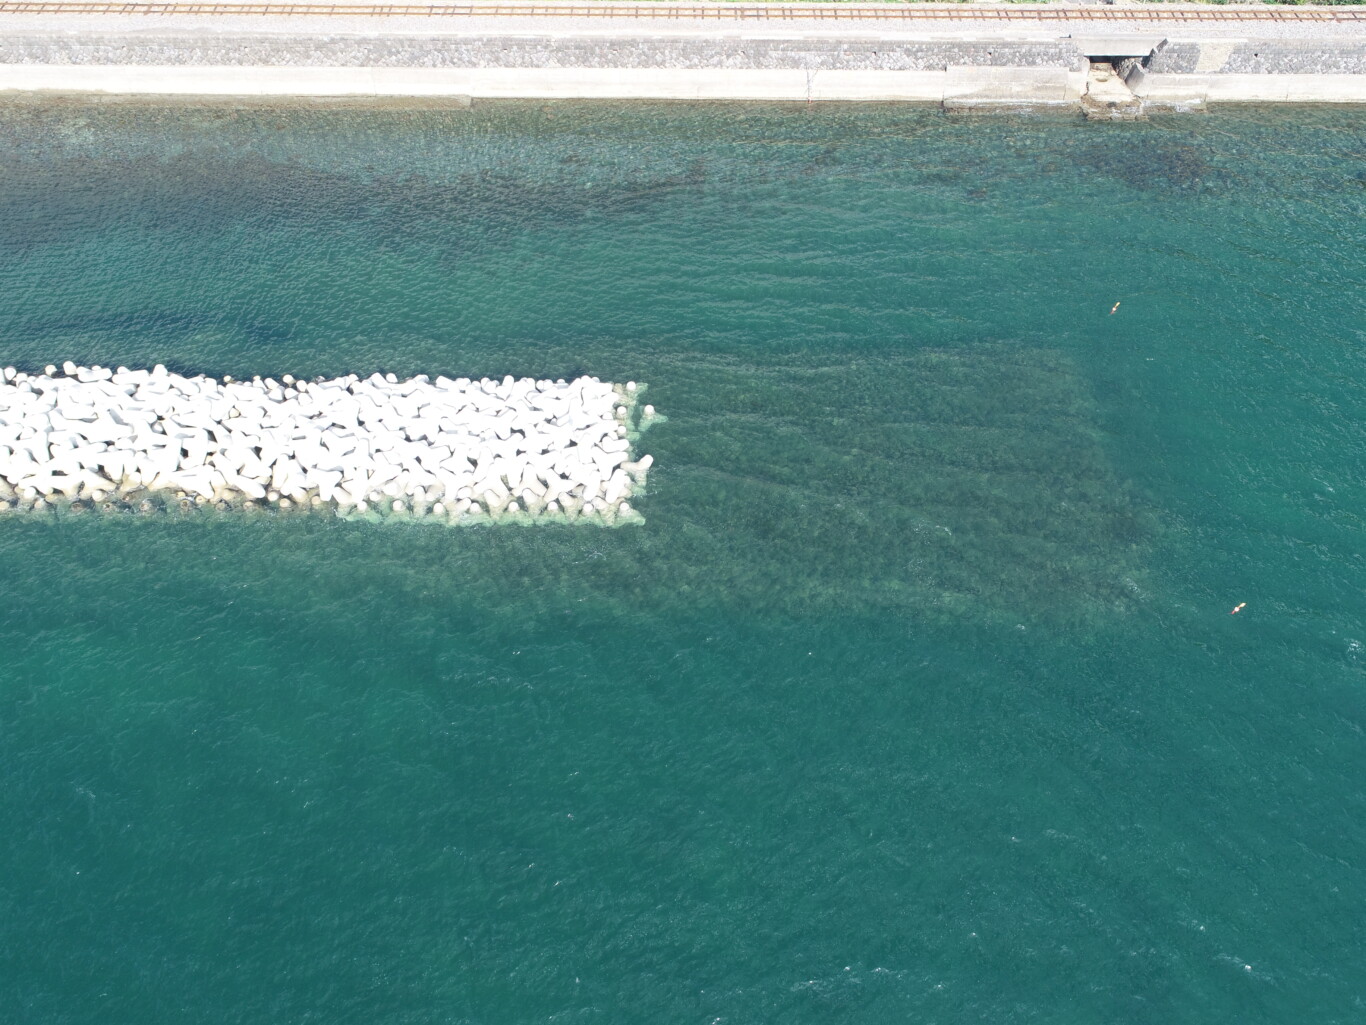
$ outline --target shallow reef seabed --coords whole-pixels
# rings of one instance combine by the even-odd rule
[[[128,367],[243,385],[261,422],[332,381],[351,397],[466,378],[483,393],[549,381],[649,382],[622,439],[613,389],[586,427],[607,443],[599,484],[641,457],[635,418],[656,405],[647,482],[629,472],[631,526],[598,530],[533,507],[546,476],[496,473],[505,520],[454,512],[423,477],[421,496],[372,475],[353,493],[300,431],[311,473],[233,456],[231,511],[178,487],[119,498],[99,440],[66,434],[102,474],[75,486],[0,443],[59,508],[0,516],[0,948],[7,1023],[850,1022],[1356,1023],[1366,989],[1363,781],[1366,349],[1366,111],[1235,108],[1121,124],[1029,113],[982,117],[882,105],[476,103],[471,110],[3,101],[0,113],[0,365],[32,379],[63,360],[95,380]],[[148,425],[149,468],[172,476],[221,438],[206,425]],[[397,463],[462,477],[455,445],[431,469],[418,408]],[[170,500],[164,515],[97,515],[100,482],[115,510]],[[493,425],[487,460],[519,456]]]

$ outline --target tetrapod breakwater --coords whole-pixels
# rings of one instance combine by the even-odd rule
[[[633,458],[632,444],[657,415],[640,401],[645,385],[608,383],[586,375],[573,380],[481,379],[374,374],[304,380],[288,375],[240,380],[176,374],[159,365],[149,370],[67,364],[31,374],[8,367],[0,371],[0,510],[130,513],[273,510],[279,513],[324,513],[351,518],[412,518],[445,523],[567,521],[612,525],[642,520],[628,500],[644,486],[652,457]]]

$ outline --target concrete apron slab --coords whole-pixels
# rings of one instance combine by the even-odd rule
[[[1087,75],[1086,89],[1081,101],[1083,110],[1089,120],[1131,120],[1142,116],[1143,108],[1142,101],[1137,98],[1111,63],[1092,63]]]
[[[1134,94],[1147,106],[1196,107],[1209,103],[1323,103],[1366,104],[1366,74],[1172,74],[1150,73],[1132,82]]]
[[[1086,71],[1061,68],[1034,68],[959,65],[946,68],[943,101],[949,107],[1036,105],[1071,105],[1079,102],[1086,85]]]
[[[629,99],[931,102],[958,106],[1061,105],[1078,103],[1085,86],[1086,72],[1055,68],[957,66],[941,71],[750,69],[562,68],[409,68],[99,65],[23,65],[0,65],[0,91],[195,96],[350,97],[451,97],[541,99]]]
[[[1062,68],[955,65],[942,70],[643,68],[465,68],[42,64],[0,64],[0,92],[106,95],[212,97],[476,98],[926,102],[962,110],[1023,106],[1078,106],[1086,95],[1105,103],[1107,83],[1088,82],[1088,71]],[[1129,75],[1128,86],[1144,106],[1189,107],[1221,102],[1366,103],[1366,74],[1151,73]]]

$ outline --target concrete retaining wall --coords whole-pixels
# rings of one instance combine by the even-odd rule
[[[1077,103],[1088,93],[1088,58],[1133,55],[1122,74],[1135,95],[1151,105],[1211,102],[1366,102],[1366,39],[1348,35],[1268,39],[1272,25],[1247,25],[1262,38],[1223,36],[1169,39],[1138,31],[1122,35],[1040,38],[1036,26],[1012,39],[984,38],[978,33],[929,38],[838,33],[793,36],[774,30],[641,34],[579,29],[569,32],[417,33],[410,27],[308,33],[291,25],[198,31],[157,25],[144,29],[42,31],[30,26],[0,32],[0,90],[85,92],[115,94],[427,97],[915,101],[962,106]]]
[[[97,39],[0,37],[0,64],[86,65],[425,68],[623,68],[656,69],[943,71],[951,65],[1084,69],[1087,60],[1072,42],[969,41],[915,42],[867,39],[657,38],[519,36],[465,37],[176,36],[138,34],[106,35]]]
[[[1366,75],[1366,38],[1352,42],[1333,40],[1290,40],[1280,41],[1256,40],[1164,41],[1156,47],[1147,63],[1147,70],[1154,74],[1249,75]]]

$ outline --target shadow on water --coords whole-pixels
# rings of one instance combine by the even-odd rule
[[[525,372],[527,342],[427,335],[465,312],[433,289],[449,279],[453,297],[482,295],[461,280],[463,254],[513,252],[511,240],[582,241],[579,225],[598,220],[603,239],[652,237],[647,218],[679,218],[716,190],[763,204],[786,232],[825,223],[810,188],[861,176],[885,191],[894,169],[935,218],[937,189],[961,203],[968,164],[951,141],[964,127],[923,112],[889,113],[870,123],[879,146],[905,147],[904,162],[846,138],[848,111],[808,118],[769,109],[730,119],[703,107],[660,122],[639,111],[494,108],[480,114],[327,112],[90,110],[79,119],[44,108],[16,106],[3,126],[16,151],[0,211],[12,266],[22,269],[21,251],[93,240],[137,240],[152,261],[160,232],[195,232],[179,251],[197,264],[144,264],[161,291],[68,282],[76,299],[16,305],[7,329],[40,364],[56,349],[80,359],[163,361],[183,369],[251,374],[280,356],[304,376],[378,366],[403,372]],[[343,527],[352,541],[375,529],[379,546],[417,544],[493,603],[505,579],[521,580],[516,601],[552,608],[586,595],[668,617],[690,608],[761,610],[775,616],[902,613],[934,618],[1083,619],[1133,608],[1154,522],[1109,462],[1087,380],[1063,348],[989,341],[930,347],[912,337],[824,335],[812,349],[781,339],[811,312],[838,324],[843,296],[781,285],[765,307],[751,297],[726,299],[730,279],[721,270],[699,297],[727,325],[752,324],[753,339],[718,333],[721,349],[684,324],[677,338],[632,339],[643,310],[624,309],[618,338],[592,341],[546,317],[533,357],[539,372],[621,372],[651,381],[670,422],[648,437],[658,465],[642,507],[650,524],[589,540],[581,530],[465,531],[437,540],[423,529]],[[1094,165],[1139,179],[1197,183],[1212,172],[1180,148]],[[326,283],[357,306],[353,323],[313,295]],[[1005,139],[1033,140],[1039,124],[1007,120]],[[516,262],[492,264],[504,289],[520,284]],[[767,147],[758,162],[748,141],[766,132],[789,145]],[[322,524],[281,524],[285,530],[320,542]],[[805,247],[820,261],[820,235],[770,248]],[[698,320],[697,303],[678,292],[677,314]],[[107,142],[127,122],[138,128],[116,147]],[[847,259],[869,266],[870,253],[851,247]],[[673,281],[688,281],[666,262],[656,272]],[[602,556],[584,563],[577,555],[590,542]],[[539,295],[507,293],[534,308]],[[311,310],[328,320],[298,327]]]
[[[252,532],[265,532],[279,571],[326,590],[331,566],[408,565],[403,586],[431,589],[437,606],[507,608],[509,614],[610,623],[624,618],[665,624],[718,614],[777,623],[814,617],[1082,624],[1136,611],[1157,520],[1109,462],[1088,387],[1065,354],[1018,345],[994,343],[870,355],[836,351],[752,359],[656,351],[651,360],[668,385],[650,392],[669,417],[644,435],[640,447],[656,456],[647,492],[634,502],[648,522],[613,530],[562,525],[447,528],[421,524],[340,524],[326,517],[202,516],[205,546],[245,544]],[[87,518],[64,527],[80,534],[111,530],[157,534],[168,527],[157,522],[96,523]],[[350,584],[338,578],[339,602]]]
[[[1118,139],[1107,145],[1079,147],[1075,159],[1082,166],[1093,172],[1103,174],[1136,190],[1166,192],[1220,191],[1234,184],[1237,177],[1229,170],[1210,161],[1208,149],[1193,143],[1169,142],[1152,142],[1137,147]]]
[[[761,365],[729,358],[692,359],[669,390],[670,422],[646,438],[660,465],[644,507],[651,521],[633,554],[647,579],[668,567],[660,582],[696,601],[778,610],[793,616],[893,612],[932,617],[1080,619],[1132,609],[1155,523],[1107,459],[1087,386],[1063,353],[999,343],[865,355],[854,353],[797,354]]]

